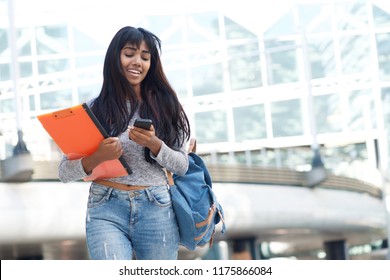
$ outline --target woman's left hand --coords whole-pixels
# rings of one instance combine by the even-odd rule
[[[136,143],[142,146],[146,147],[150,149],[154,156],[158,156],[157,155],[160,150],[161,146],[161,141],[155,134],[155,130],[153,125],[152,124],[149,131],[145,129],[132,126],[129,126],[129,138]]]

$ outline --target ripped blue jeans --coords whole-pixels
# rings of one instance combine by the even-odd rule
[[[179,244],[179,234],[176,220],[172,205],[170,194],[167,186],[154,186],[143,190],[133,191],[123,191],[106,187],[92,182],[89,195],[86,222],[86,234],[88,250],[91,259],[98,259],[111,260],[115,259],[126,260],[130,260],[134,258],[142,260],[158,259],[161,260],[173,260],[177,259]]]

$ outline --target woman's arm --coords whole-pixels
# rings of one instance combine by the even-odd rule
[[[151,157],[158,163],[174,174],[179,175],[183,175],[187,172],[189,163],[188,154],[186,150],[186,146],[181,147],[179,151],[176,151],[168,147],[165,143],[161,141],[161,147],[159,153],[155,157],[151,152]]]
[[[187,172],[188,166],[188,155],[186,151],[186,144],[176,151],[170,148],[160,139],[155,135],[155,130],[153,124],[150,129],[151,130],[147,130],[135,127],[130,127],[129,132],[129,138],[138,144],[142,146],[146,147],[150,149],[150,155],[152,159],[156,160],[157,163],[164,167],[169,171],[175,174],[179,175],[183,175]]]
[[[96,166],[103,162],[107,160],[116,159],[122,155],[123,151],[122,147],[118,138],[116,137],[110,137],[103,140],[100,144],[97,150],[92,154],[79,159],[71,160],[64,155],[59,165],[58,170],[60,180],[65,183],[67,182],[79,180],[89,175]]]

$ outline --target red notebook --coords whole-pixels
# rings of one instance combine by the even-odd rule
[[[89,107],[84,103],[69,108],[37,116],[38,119],[60,149],[70,159],[77,159],[91,154],[96,151],[99,145],[103,139],[109,137],[108,133],[103,128]],[[95,167],[90,175],[83,180],[90,181],[98,179],[103,179],[124,176],[133,173],[124,159],[121,156],[119,159],[106,161]]]

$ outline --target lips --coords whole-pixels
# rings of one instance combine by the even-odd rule
[[[141,74],[141,71],[133,69],[129,69],[129,70],[126,71],[130,73],[132,74],[139,75]]]

